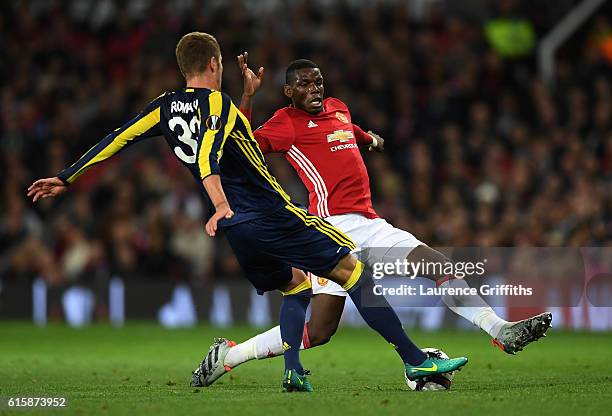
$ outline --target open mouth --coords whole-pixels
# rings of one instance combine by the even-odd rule
[[[310,104],[314,106],[320,106],[322,104],[322,100],[321,97],[316,97],[310,100]]]

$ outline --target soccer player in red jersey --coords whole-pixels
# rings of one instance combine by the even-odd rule
[[[352,121],[350,112],[345,103],[334,97],[325,98],[323,76],[318,66],[311,61],[302,59],[291,62],[286,71],[286,80],[283,91],[292,104],[275,112],[273,116],[253,133],[263,153],[283,153],[309,191],[309,211],[325,219],[348,235],[356,244],[364,263],[368,265],[406,259],[410,262],[449,263],[448,258],[420,241],[409,232],[396,228],[378,216],[372,206],[368,174],[358,147],[367,145],[371,150],[384,151],[384,139],[371,132],[367,133]],[[443,301],[452,310],[489,334],[496,345],[511,354],[521,350],[529,343],[545,335],[552,318],[550,312],[517,322],[508,322],[498,317],[492,308],[479,296],[442,296]],[[328,280],[310,274],[313,290],[311,318],[305,326],[302,347],[307,348],[327,343],[337,329],[345,303],[346,293],[340,286]],[[275,327],[231,348],[223,362],[229,369],[255,358],[267,358],[283,353],[279,328]],[[244,91],[240,107],[242,112],[250,118],[251,112],[251,98],[262,82],[263,68],[256,74],[247,67],[247,52],[237,57],[244,79]],[[434,274],[424,275],[443,287],[468,288],[467,282],[453,275]]]

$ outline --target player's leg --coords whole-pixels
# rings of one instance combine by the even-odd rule
[[[303,376],[304,371],[299,358],[299,354],[306,311],[311,294],[310,281],[303,276],[294,276],[290,266],[268,254],[275,247],[268,247],[265,243],[270,236],[270,231],[275,227],[266,220],[245,222],[224,229],[226,236],[246,276],[257,290],[259,294],[276,289],[282,290],[283,300],[280,313],[280,331],[283,342],[285,366],[285,379],[289,378],[300,384],[298,391],[311,391],[312,389]],[[218,340],[213,345],[206,357],[196,371],[192,380],[192,385],[208,385],[230,369],[223,367],[224,359],[231,347],[230,343],[225,340]]]
[[[546,313],[518,322],[508,322],[499,317],[483,298],[477,295],[442,295],[442,300],[450,310],[461,316],[486,332],[493,338],[495,343],[508,353],[513,353],[521,349],[530,342],[544,336],[552,318],[550,314]],[[417,263],[444,264],[451,262],[445,255],[421,242],[408,232],[394,227],[384,220],[385,219],[362,219],[360,223],[352,228],[354,233],[364,233],[370,236],[365,245],[369,255],[365,258],[368,265],[378,262],[393,262],[405,259],[409,262]],[[449,275],[431,273],[422,276],[435,281],[439,287],[449,287],[465,289],[469,287],[466,281]]]
[[[226,338],[216,338],[209,350],[214,351],[217,347],[221,348],[217,354],[210,354],[211,366],[215,366],[222,365],[225,371],[212,372],[208,372],[202,376],[204,386],[209,386],[226,373],[232,370],[239,365],[251,360],[269,358],[284,354],[285,350],[283,340],[289,338],[287,335],[283,336],[280,324],[239,344]],[[308,278],[304,273],[298,270],[293,270],[293,277],[290,283],[281,291],[287,293],[299,289]],[[281,309],[289,306],[292,301],[292,296],[284,294]],[[304,312],[308,304],[304,298],[304,302],[298,303],[297,307],[302,308]],[[307,335],[305,323],[302,338],[302,343],[299,348],[303,348],[304,341],[303,337]],[[305,342],[308,348],[308,341]],[[299,296],[296,300],[300,301]],[[282,318],[283,312],[280,313]]]
[[[441,295],[442,299],[449,309],[461,316],[486,332],[494,339],[494,344],[509,354],[513,354],[521,350],[530,343],[544,336],[552,319],[552,315],[548,312],[517,322],[509,322],[499,317],[483,298],[477,295]],[[406,259],[410,262],[419,262],[424,261],[428,263],[446,264],[452,262],[449,258],[436,250],[422,244],[410,252]],[[437,286],[444,287],[464,289],[469,287],[466,281],[450,274],[444,275],[436,273],[424,276],[436,281]]]
[[[338,327],[342,314],[345,302],[346,292],[332,282],[326,283],[323,287],[313,280],[313,296],[310,303],[311,307],[311,315],[309,320],[306,324],[303,331],[301,348],[305,349],[315,347],[327,343],[335,333]],[[225,357],[224,364],[227,368],[232,369],[248,361],[255,359],[265,359],[275,357],[284,353],[280,326],[276,326],[247,340],[232,347]],[[322,292],[322,290],[328,289],[334,285],[339,290]],[[294,275],[304,275],[302,271],[294,269]]]
[[[330,294],[320,293],[313,296],[311,303],[311,315],[306,327],[305,335],[304,339],[308,341],[308,347],[310,348],[326,344],[336,332],[340,322],[345,303],[346,297]]]
[[[403,362],[415,365],[422,362],[426,356],[408,337],[404,331],[398,317],[382,296],[380,299],[368,298],[368,294],[373,292],[374,283],[363,265],[352,256],[348,255],[341,259],[334,269],[329,272],[326,277],[342,286],[347,292],[367,324],[395,347]]]
[[[467,363],[467,358],[463,357],[451,359],[441,359],[428,356],[412,342],[403,329],[399,319],[384,297],[374,295],[374,280],[367,268],[352,255],[346,254],[331,271],[322,274],[339,284],[346,290],[365,322],[395,348],[406,368],[406,377],[412,380],[428,375],[451,372],[457,370]]]
[[[287,210],[294,214],[303,223],[295,228],[301,231],[295,234],[283,245],[278,246],[278,255],[286,256],[292,266],[304,270],[308,270],[315,275],[328,278],[343,287],[348,293],[365,321],[395,347],[406,368],[406,374],[408,378],[421,377],[426,374],[444,373],[456,370],[467,362],[466,358],[432,361],[406,335],[397,316],[384,297],[375,295],[372,273],[349,252],[357,248],[352,240],[339,230],[320,218],[309,214],[305,211],[293,206],[287,206]],[[291,219],[287,217],[286,224],[292,224]]]
[[[312,293],[309,279],[299,279],[294,276],[292,280],[288,285],[281,289],[283,295],[283,299],[280,310],[280,330],[283,343],[285,370],[290,372],[295,371],[300,375],[304,375],[304,370],[300,361],[299,356],[300,346],[302,341],[303,329],[305,324],[306,312]],[[288,273],[291,273],[290,268]]]
[[[471,322],[495,338],[503,326],[509,322],[500,318],[488,304],[479,295],[443,295],[441,298],[448,308],[460,316]],[[425,245],[420,245],[410,251],[406,258],[410,262],[418,263],[423,262],[430,264],[446,264],[452,262],[445,255],[434,249]],[[436,281],[436,285],[441,287],[468,288],[469,286],[464,279],[458,279],[451,275],[447,275],[436,273],[423,273],[422,277]]]
[[[306,279],[293,279],[290,283],[282,287],[283,299],[280,310],[280,325],[275,327],[274,342],[274,347],[280,354],[284,354],[286,373],[292,371],[296,373],[294,377],[304,375],[304,370],[299,359],[299,352],[301,344],[306,312],[311,295],[310,282]],[[238,344],[225,338],[217,338],[210,347],[208,352],[201,364],[193,373],[192,386],[198,387],[209,386],[240,363],[256,357],[257,345],[253,339],[243,343]],[[304,379],[306,387],[311,390],[310,384]]]

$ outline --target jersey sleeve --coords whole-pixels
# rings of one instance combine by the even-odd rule
[[[278,113],[253,132],[255,138],[263,153],[283,153],[288,152],[295,140],[294,126],[284,113]]]
[[[372,144],[373,141],[372,136],[365,132],[357,125],[353,123],[352,125],[354,131],[357,144],[362,145],[368,145]]]
[[[132,144],[145,138],[162,135],[161,130],[159,128],[161,100],[164,93],[153,101],[140,113],[125,124],[109,134],[85,153],[82,157],[69,167],[60,172],[57,176],[67,185],[72,183],[87,170],[97,164],[107,159]]]
[[[219,164],[221,160],[224,146],[228,136],[233,130],[239,111],[228,96],[218,91],[215,91],[208,95],[208,109],[205,114],[201,112],[202,107],[198,107],[198,115],[200,122],[202,138],[199,141],[199,146],[197,159],[200,176],[200,180],[214,174],[220,174]]]

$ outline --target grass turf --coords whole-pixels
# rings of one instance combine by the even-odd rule
[[[122,328],[99,325],[80,330],[54,325],[38,328],[26,323],[0,321],[0,413],[25,415],[36,411],[24,409],[7,409],[7,397],[68,397],[66,408],[43,412],[84,415],[149,414],[280,414],[286,415],[337,414],[353,415],[370,414],[515,415],[609,414],[612,403],[612,333],[570,333],[551,330],[548,337],[515,356],[509,356],[491,346],[486,335],[476,332],[410,332],[418,345],[440,347],[452,356],[466,355],[471,360],[463,371],[457,374],[451,392],[407,392],[400,362],[391,348],[375,334],[366,329],[341,328],[330,344],[303,353],[302,361],[314,374],[309,377],[315,388],[313,395],[280,393],[283,358],[254,361],[237,368],[209,388],[196,389],[189,387],[190,373],[205,353],[213,337],[223,335],[240,341],[256,333],[254,329],[242,327],[219,329],[203,326],[186,330],[165,330],[153,323],[131,323]]]

